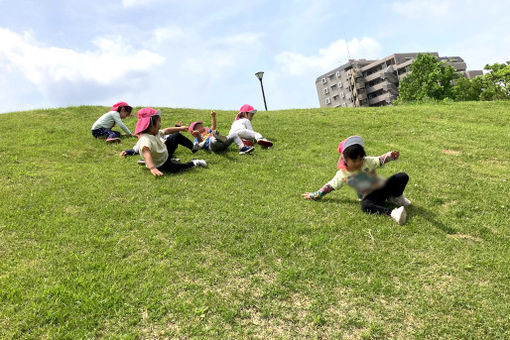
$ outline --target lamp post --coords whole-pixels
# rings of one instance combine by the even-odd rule
[[[258,79],[259,79],[261,86],[263,97],[265,108],[266,112],[267,110],[267,106],[264,91],[262,80],[264,72],[258,72],[256,73],[255,74]]]

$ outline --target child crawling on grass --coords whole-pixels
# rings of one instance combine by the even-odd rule
[[[194,144],[187,138],[179,133],[179,131],[185,131],[189,128],[185,126],[171,127],[161,130],[161,110],[156,110],[152,108],[144,108],[138,111],[138,120],[135,131],[135,134],[139,136],[139,140],[137,144],[140,152],[143,156],[146,166],[155,177],[162,176],[164,172],[169,172],[173,173],[198,166],[206,167],[207,163],[203,160],[195,159],[190,162],[181,164],[173,161],[171,157],[179,145],[183,145],[191,150]],[[170,135],[164,143],[162,139],[163,135]]]
[[[380,167],[392,160],[397,160],[399,157],[399,151],[392,151],[378,157],[368,157],[365,152],[363,139],[359,136],[351,136],[340,143],[338,150],[341,155],[337,166],[339,170],[331,181],[327,183],[319,190],[311,193],[307,192],[301,195],[304,199],[320,200],[325,195],[332,191],[340,188],[346,184],[354,188],[361,199],[361,207],[364,212],[372,214],[384,214],[388,215],[400,225],[406,222],[406,215],[405,206],[411,205],[411,202],[405,197],[403,193],[409,178],[407,174],[403,172],[395,174],[387,179],[385,179],[377,175],[375,169]],[[384,206],[386,199],[397,205],[398,208],[391,209]]]
[[[216,121],[216,112],[211,110],[211,128],[204,126],[202,121],[196,121],[190,124],[189,129],[190,132],[195,138],[193,149],[196,150],[202,149],[217,152],[225,151],[233,142],[239,147],[239,154],[246,154],[251,152],[255,149],[251,146],[246,146],[242,141],[237,132],[231,133],[226,137],[220,134],[216,129],[217,126]]]
[[[104,114],[96,120],[91,129],[92,135],[96,138],[106,138],[106,143],[115,143],[120,142],[120,138],[119,138],[121,134],[117,131],[112,130],[116,123],[128,136],[134,136],[122,121],[124,119],[130,115],[132,111],[132,107],[125,102],[119,102],[114,104],[110,111]]]

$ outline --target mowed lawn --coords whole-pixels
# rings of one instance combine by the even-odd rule
[[[87,106],[0,114],[0,338],[123,338],[212,338],[223,339],[258,338],[435,339],[440,338],[509,339],[510,331],[510,102],[468,102],[356,109],[310,109],[258,112],[251,123],[276,145],[267,151],[257,146],[254,154],[240,156],[234,146],[225,154],[196,153],[180,147],[176,155],[184,162],[194,157],[206,159],[210,166],[156,179],[143,167],[136,165],[136,157],[121,158],[118,153],[136,143],[136,138],[124,138],[121,144],[109,145],[92,137],[89,127],[108,108]],[[403,170],[411,176],[405,194],[414,204],[408,209],[409,223],[400,227],[388,217],[363,214],[354,192],[348,187],[331,193],[320,202],[303,200],[300,193],[317,190],[334,176],[338,158],[337,145],[343,138],[357,133],[365,137],[367,154],[375,156],[398,149],[402,158],[378,170],[384,177]],[[210,122],[210,111],[162,108],[162,127],[198,119]],[[226,135],[236,112],[218,111],[218,129]],[[126,118],[125,124],[134,131],[136,117]]]

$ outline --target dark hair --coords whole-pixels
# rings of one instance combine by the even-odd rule
[[[363,158],[367,155],[366,154],[364,149],[362,145],[356,144],[350,146],[343,151],[343,155],[345,159],[351,159],[355,160],[359,158]]]
[[[119,114],[122,108],[122,107],[126,108],[124,109],[129,113],[127,114],[131,114],[132,111],[132,107],[131,106],[120,106],[117,108],[117,112],[119,112]]]
[[[154,115],[150,117],[150,121],[148,127],[146,129],[139,133],[140,135],[144,133],[148,133],[148,132],[156,123],[157,119],[161,119],[162,118],[158,115]]]

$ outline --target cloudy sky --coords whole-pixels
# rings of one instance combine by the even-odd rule
[[[0,0],[0,112],[79,105],[110,105],[122,99],[134,106],[175,107],[236,110],[246,102],[263,109],[260,84],[253,73],[264,70],[264,84],[268,109],[319,107],[314,81],[321,74],[346,62],[348,58],[380,58],[397,52],[436,51],[442,56],[462,56],[468,65],[468,69],[481,69],[485,64],[510,60],[510,1],[448,0],[344,1],[322,0],[252,0],[248,1],[216,0]]]

